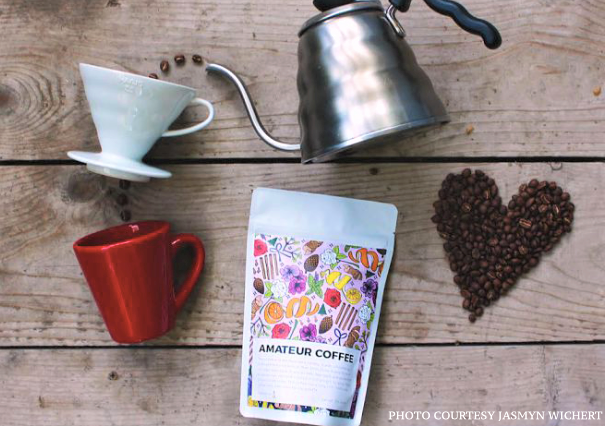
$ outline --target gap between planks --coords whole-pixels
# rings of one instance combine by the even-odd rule
[[[572,156],[522,156],[518,157],[399,157],[395,158],[381,157],[365,157],[343,158],[326,164],[443,164],[466,163],[470,164],[493,163],[596,163],[605,162],[605,156],[584,157]],[[189,165],[224,164],[228,165],[235,164],[299,164],[300,160],[296,158],[232,158],[210,159],[199,158],[193,159],[180,158],[182,159],[152,159],[144,161],[149,164],[158,166],[167,165]],[[81,163],[71,160],[40,159],[42,160],[0,160],[0,166],[81,166]],[[311,167],[317,164],[307,165]]]
[[[531,341],[509,342],[468,342],[446,343],[430,343],[408,344],[392,343],[376,343],[375,348],[396,348],[400,349],[411,348],[454,348],[477,347],[512,347],[535,346],[567,346],[590,345],[605,345],[605,340],[579,340],[577,341]],[[241,349],[242,345],[188,345],[184,346],[174,345],[161,345],[147,346],[145,345],[115,346],[106,345],[100,346],[0,346],[0,351],[21,350],[33,351],[56,350],[162,350],[218,350]]]

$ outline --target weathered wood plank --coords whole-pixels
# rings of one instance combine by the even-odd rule
[[[55,425],[168,425],[266,425],[275,423],[243,419],[238,410],[240,351],[236,349],[224,350],[106,350],[13,350],[0,352],[0,414],[4,426]],[[378,348],[375,354],[363,421],[363,425],[383,425],[388,423],[390,411],[428,411],[432,418],[437,411],[603,411],[605,396],[602,384],[605,379],[605,348],[599,345],[579,346],[556,346],[428,348]],[[471,423],[480,426],[498,423],[505,426],[527,425],[528,420],[500,422],[485,420]],[[469,421],[438,421],[433,419],[429,421],[414,421],[413,424],[450,425],[468,425]],[[563,421],[556,423],[562,426],[603,424],[597,421]],[[556,424],[547,418],[528,422],[538,426]]]
[[[384,343],[557,341],[605,339],[605,287],[602,279],[605,248],[605,198],[601,195],[605,174],[604,164],[488,164],[478,165],[497,180],[505,201],[520,184],[536,177],[557,181],[572,194],[577,210],[574,232],[505,298],[487,310],[485,317],[475,325],[469,325],[442,249],[442,243],[430,220],[433,201],[446,173],[463,169],[461,164],[397,165],[329,165],[310,167],[295,165],[210,165],[169,167],[175,178],[131,187],[127,192],[134,220],[169,219],[176,232],[194,232],[206,242],[209,260],[200,287],[179,317],[177,328],[158,343],[167,344],[241,344],[245,245],[251,190],[259,186],[324,193],[394,203],[400,211],[396,249],[378,339]],[[116,181],[87,173],[83,167],[0,167],[0,345],[103,345],[111,343],[70,248],[78,237],[120,222]]]
[[[61,159],[69,149],[96,149],[97,141],[77,71],[77,62],[87,62],[146,74],[157,70],[160,60],[178,52],[202,54],[207,60],[223,63],[239,71],[247,82],[270,131],[291,142],[298,138],[297,110],[298,98],[295,88],[297,29],[314,12],[311,2],[258,0],[242,3],[231,1],[101,0],[82,2],[63,0],[0,1],[0,25],[7,36],[0,43],[0,159]],[[595,96],[593,90],[603,84],[605,38],[600,23],[605,15],[604,1],[570,1],[513,0],[496,2],[465,0],[465,5],[478,15],[495,23],[502,31],[505,42],[501,51],[487,51],[478,38],[464,33],[453,22],[429,10],[422,2],[414,2],[410,12],[401,18],[420,62],[427,71],[451,113],[454,123],[404,142],[365,153],[371,156],[477,156],[553,155],[605,156],[605,143],[602,137],[605,120],[605,95]],[[157,158],[236,158],[290,156],[275,152],[260,142],[252,131],[235,91],[225,82],[206,77],[202,69],[192,66],[172,71],[169,80],[198,87],[201,94],[217,104],[218,118],[205,133],[159,144],[152,155]],[[200,118],[201,111],[191,110],[180,121],[189,123]],[[476,129],[470,136],[464,131],[470,123]]]

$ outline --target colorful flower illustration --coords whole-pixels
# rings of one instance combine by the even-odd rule
[[[341,296],[340,292],[334,289],[329,289],[325,291],[324,302],[328,305],[333,308],[337,308],[341,303]]]
[[[304,276],[294,276],[290,278],[289,286],[289,290],[290,294],[294,295],[302,293],[304,293],[306,289],[306,280]]]
[[[251,294],[253,316],[251,326],[253,337],[312,342],[330,346],[334,345],[343,346],[353,342],[353,348],[361,352],[362,359],[357,372],[357,388],[364,369],[363,356],[367,349],[374,320],[380,273],[372,269],[374,258],[368,254],[375,251],[378,255],[379,269],[386,255],[386,251],[325,241],[321,242],[269,234],[256,234],[253,247],[255,262],[252,266],[253,278],[251,288],[247,289]],[[249,367],[248,396],[250,405],[258,408],[308,412],[321,416],[353,418],[355,414],[357,390],[350,411],[327,410],[323,408],[251,400],[252,379]],[[346,307],[341,316],[338,321],[339,310]],[[362,255],[366,249],[368,253],[367,260]],[[349,334],[354,334],[355,339],[351,340]]]
[[[370,297],[372,296],[373,292],[377,289],[378,285],[377,281],[373,279],[368,279],[368,280],[364,282],[361,288],[361,291],[365,296]]]
[[[317,335],[317,330],[315,324],[309,324],[301,328],[300,332],[300,336],[301,340],[313,342],[316,341]]]
[[[321,261],[325,264],[329,265],[334,264],[337,262],[337,254],[332,250],[327,250],[322,253],[321,257]]]
[[[289,281],[293,277],[299,277],[303,276],[303,274],[301,270],[298,266],[293,264],[291,265],[286,264],[280,271],[281,275],[282,276],[284,280]]]
[[[287,295],[288,289],[286,283],[280,280],[278,280],[272,285],[271,290],[273,294],[276,299],[281,299]]]
[[[281,323],[276,325],[275,326],[272,331],[272,338],[277,339],[286,339],[291,331],[291,327],[285,323]]]
[[[360,302],[362,298],[361,292],[355,288],[351,288],[346,291],[345,296],[348,302],[354,305]]]
[[[268,250],[267,245],[264,241],[257,239],[254,242],[254,256],[256,257],[261,256],[267,253]]]
[[[372,311],[372,310],[369,306],[365,305],[359,310],[358,315],[359,319],[365,324],[371,319]]]

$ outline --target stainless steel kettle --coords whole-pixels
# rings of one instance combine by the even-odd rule
[[[315,0],[314,4],[322,12],[305,23],[300,31],[298,85],[300,99],[299,116],[301,131],[301,145],[288,144],[274,139],[264,128],[244,83],[236,74],[222,65],[210,64],[206,71],[219,74],[230,80],[239,91],[253,126],[260,138],[274,148],[284,151],[301,151],[303,163],[328,161],[363,146],[380,142],[398,140],[419,129],[446,123],[449,119],[445,107],[436,94],[430,80],[419,66],[412,50],[405,40],[405,32],[395,16],[396,11],[408,11],[411,0],[391,0],[386,12],[379,0]],[[457,24],[467,31],[481,36],[488,48],[494,49],[500,46],[501,38],[497,29],[490,23],[473,17],[462,5],[449,0],[424,0],[433,10],[453,18]]]

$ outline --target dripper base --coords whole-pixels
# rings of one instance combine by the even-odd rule
[[[114,178],[136,182],[147,182],[152,178],[166,179],[172,176],[170,172],[147,165],[141,162],[119,156],[101,153],[92,153],[88,152],[70,151],[67,156],[75,160],[86,164],[89,171],[102,175]]]
[[[138,175],[131,173],[125,172],[107,167],[93,165],[91,164],[87,164],[87,169],[92,172],[98,174],[122,180],[137,182],[149,182],[151,178],[144,176]]]

